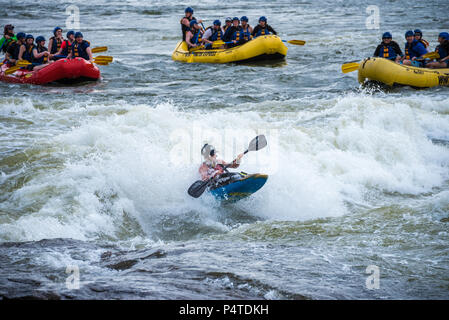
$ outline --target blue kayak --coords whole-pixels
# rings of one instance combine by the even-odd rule
[[[222,175],[214,185],[209,188],[209,192],[216,198],[222,201],[231,202],[235,202],[251,195],[260,189],[266,182],[268,178],[268,175],[262,174],[249,174],[242,172],[238,173],[231,173]]]

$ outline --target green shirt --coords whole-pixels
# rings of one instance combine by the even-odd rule
[[[4,44],[6,47],[10,42],[14,40],[14,41],[18,41],[17,40],[16,36],[14,36],[9,39],[8,39],[4,37],[3,36],[0,40],[0,50],[3,49]]]

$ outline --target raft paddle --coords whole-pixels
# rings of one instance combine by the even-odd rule
[[[437,52],[430,52],[426,54],[424,54],[421,58],[420,56],[420,60],[425,59],[439,59],[440,57],[439,53]]]
[[[196,198],[200,197],[204,192],[210,183],[214,178],[215,177],[213,177],[205,181],[201,180],[197,181],[190,186],[188,190],[188,194],[193,197]],[[248,153],[250,151],[257,151],[265,147],[266,147],[267,143],[266,139],[264,135],[260,135],[256,137],[255,137],[250,143],[247,150],[242,154],[244,154]],[[223,169],[227,169],[228,167],[232,165],[233,161],[231,163],[223,167]]]
[[[104,52],[108,50],[108,47],[106,46],[102,46],[104,47],[96,47],[91,49],[92,53],[95,53]]]
[[[347,73],[352,72],[358,70],[359,66],[359,63],[357,62],[350,62],[342,65],[342,71],[343,73]]]
[[[281,41],[285,42],[295,45],[305,45],[306,41],[302,40],[283,40]]]
[[[18,60],[16,63],[16,65],[9,68],[5,70],[5,75],[9,75],[15,72],[23,67],[27,66],[31,64],[29,61],[25,60]]]

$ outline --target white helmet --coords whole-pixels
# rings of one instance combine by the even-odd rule
[[[214,156],[216,152],[215,153],[215,148],[213,146],[206,143],[202,148],[201,151],[201,153],[205,159],[209,158],[210,156]]]

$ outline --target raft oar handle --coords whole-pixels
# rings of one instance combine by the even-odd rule
[[[189,187],[188,192],[189,195],[195,198],[199,197],[203,194],[207,187],[214,178],[215,177],[211,177],[211,178],[205,181],[199,180],[194,183]],[[246,154],[250,151],[257,151],[265,147],[266,147],[267,143],[266,139],[264,135],[259,135],[252,140],[249,145],[247,150],[242,154]],[[237,159],[235,159],[230,163],[223,167],[224,170],[231,166]]]

